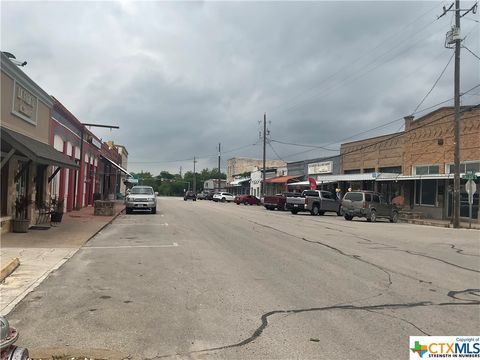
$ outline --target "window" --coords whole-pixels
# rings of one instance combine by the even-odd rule
[[[333,199],[333,198],[330,192],[326,191],[322,191],[321,193],[323,198],[328,199]]]
[[[367,169],[363,169],[363,173],[373,173],[375,172],[375,168],[365,168]]]
[[[360,173],[360,169],[353,169],[351,170],[346,170],[345,169],[344,174],[358,174]]]
[[[415,166],[413,167],[413,171],[414,175],[422,175],[435,174],[439,174],[439,166],[437,165],[424,165],[420,166]]]
[[[379,196],[374,194],[372,197],[373,197],[373,203],[380,203],[380,201]]]
[[[312,191],[306,190],[305,192],[304,190],[303,196],[319,197],[319,195],[317,191]]]
[[[415,180],[415,204],[420,205],[425,205],[434,206],[436,205],[437,189],[437,180]]]
[[[363,201],[363,195],[362,193],[354,192],[350,192],[345,195],[344,200],[359,201]],[[364,195],[368,195],[370,194],[366,194]]]
[[[372,200],[372,195],[368,193],[366,193],[365,196],[365,201],[367,202],[371,202]]]
[[[466,173],[466,171],[471,171],[476,172],[474,173],[480,172],[480,161],[473,161],[475,162],[460,163],[460,173]],[[452,174],[454,173],[455,169],[455,168],[454,164],[448,164],[447,167],[446,172]]]

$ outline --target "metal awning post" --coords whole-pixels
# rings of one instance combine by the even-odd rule
[[[48,183],[50,183],[52,180],[57,174],[61,169],[61,167],[57,167],[56,169],[48,179]]]
[[[14,154],[16,149],[12,148],[1,162],[0,170],[1,169],[3,169],[3,167],[10,159]]]

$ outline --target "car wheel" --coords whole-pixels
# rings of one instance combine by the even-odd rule
[[[291,213],[295,215],[299,212],[296,210],[291,210]]]
[[[153,214],[156,214],[156,207],[153,207],[151,210],[152,215]]]
[[[226,198],[224,197],[220,200],[223,202],[227,201],[226,200]]]
[[[131,214],[132,212],[133,211],[129,208],[126,208],[126,214]]]
[[[311,211],[311,215],[316,216],[318,216],[320,213],[318,205],[314,205]]]
[[[344,216],[345,220],[350,221],[354,218],[353,217],[349,215],[345,214]]]
[[[390,222],[393,223],[397,223],[398,221],[399,215],[397,211],[395,211],[392,213],[392,217],[390,218]]]
[[[376,211],[374,210],[372,210],[369,218],[367,218],[367,222],[376,222]]]
[[[319,214],[321,216],[323,216],[325,213],[325,211],[320,211]]]

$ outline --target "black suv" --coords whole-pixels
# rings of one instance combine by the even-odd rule
[[[342,200],[341,212],[346,220],[351,220],[355,217],[365,217],[368,222],[375,222],[379,218],[388,218],[392,223],[396,223],[399,217],[398,210],[394,205],[388,203],[382,195],[378,193],[370,191],[365,191],[354,191],[346,193]]]
[[[187,191],[184,196],[184,201],[186,201],[190,199],[191,200],[196,201],[197,197],[195,193],[192,191]]]

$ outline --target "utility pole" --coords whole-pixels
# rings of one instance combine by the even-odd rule
[[[455,146],[454,151],[454,166],[455,170],[454,175],[454,195],[453,228],[460,228],[460,123],[459,125],[460,119],[460,46],[461,40],[459,35],[455,42],[455,53],[454,76],[454,104],[455,108],[454,131],[454,142]],[[455,0],[455,26],[458,32],[460,31],[460,0]]]
[[[180,170],[179,168],[180,174],[179,173],[180,177],[181,179],[182,177],[182,166],[180,166]]]
[[[455,110],[454,121],[454,176],[453,203],[453,218],[452,220],[454,228],[460,228],[460,50],[461,46],[460,19],[469,13],[469,12],[476,13],[477,9],[477,2],[469,9],[460,9],[460,0],[455,0],[455,8],[452,10],[453,4],[447,9],[444,5],[443,12],[438,18],[445,16],[450,10],[455,12],[455,26],[447,33],[446,37],[445,46],[451,49],[451,44],[455,44],[454,83],[454,106]],[[461,11],[465,11],[463,15],[460,14]]]
[[[219,143],[218,146],[218,185],[217,183],[218,188],[218,192],[220,192],[221,188],[221,171],[220,167],[221,159],[221,143]]]
[[[266,185],[265,187],[266,175],[266,127],[266,113],[264,113],[263,133],[263,171],[262,176],[261,191],[261,195],[265,196],[265,191]]]
[[[194,155],[193,166],[193,192],[196,193],[196,159]]]

